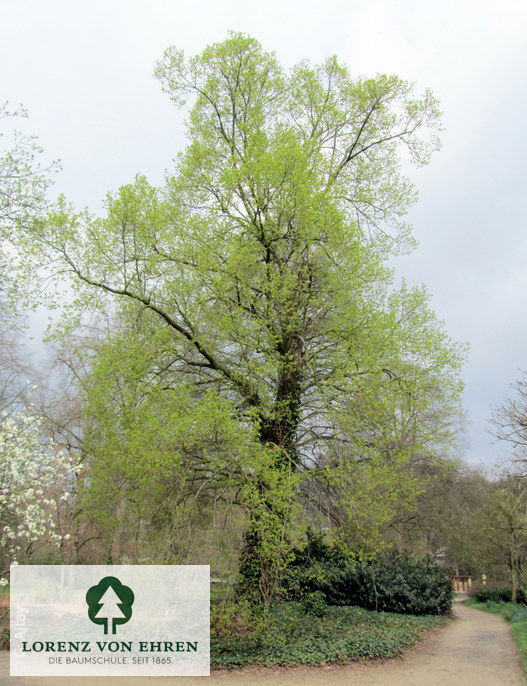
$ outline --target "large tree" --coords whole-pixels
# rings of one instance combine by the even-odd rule
[[[400,170],[405,159],[423,165],[437,146],[438,108],[430,92],[415,98],[411,85],[394,76],[354,79],[335,57],[314,68],[304,61],[287,72],[253,38],[233,34],[189,60],[170,47],[155,71],[165,90],[179,106],[189,100],[188,143],[163,188],[153,188],[142,176],[107,197],[107,215],[98,219],[61,201],[47,221],[36,225],[23,237],[25,266],[47,263],[72,276],[79,295],[74,306],[107,308],[110,301],[128,335],[119,333],[103,354],[116,373],[99,372],[99,387],[116,402],[99,403],[99,408],[134,407],[145,418],[163,417],[170,408],[177,421],[164,423],[175,436],[171,455],[185,453],[204,484],[227,477],[238,484],[249,518],[248,540],[261,558],[260,590],[272,583],[271,562],[293,518],[292,504],[302,497],[311,503],[334,500],[353,515],[357,500],[346,487],[375,475],[389,501],[396,489],[396,475],[403,477],[411,463],[442,454],[453,437],[449,417],[456,412],[460,389],[457,373],[462,355],[429,309],[424,288],[394,287],[387,259],[413,244],[402,217],[415,198],[414,188]],[[319,483],[326,497],[316,496],[306,482]],[[131,376],[134,382],[125,393],[122,380]],[[114,440],[123,440],[123,431],[114,431]],[[182,450],[185,436],[192,446]],[[131,432],[130,413],[124,423]]]

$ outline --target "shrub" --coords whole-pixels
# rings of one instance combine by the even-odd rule
[[[468,597],[474,599],[478,591],[482,589],[491,588],[495,588],[508,585],[504,582],[497,582],[489,581],[484,584],[479,579],[475,579],[467,589],[467,593]]]
[[[477,601],[482,603],[489,602],[512,602],[512,592],[510,587],[488,588],[484,587],[477,590],[473,597]],[[522,589],[518,589],[517,594],[517,603],[526,603],[526,594]]]
[[[322,591],[317,591],[307,594],[300,602],[300,609],[306,614],[318,617],[322,617],[326,615],[328,610],[325,595]]]
[[[283,590],[287,598],[294,600],[300,600],[310,594],[320,592],[324,594],[327,603],[334,605],[347,605],[345,583],[347,575],[355,564],[355,559],[350,551],[344,546],[338,542],[331,544],[325,543],[321,535],[308,530],[306,545],[293,550],[294,557],[283,576],[282,583]]]
[[[211,604],[210,625],[211,632],[217,635],[232,636],[243,636],[256,635],[264,628],[264,619],[263,615],[254,604],[245,599],[239,599],[237,602],[233,601],[225,601],[218,604]]]
[[[311,534],[305,547],[295,552],[295,558],[289,566],[283,582],[284,588],[290,598],[299,599],[317,591],[324,593],[327,603],[333,605],[355,605],[369,609],[409,614],[445,614],[450,612],[454,593],[450,576],[447,571],[431,558],[420,559],[408,553],[394,550],[381,553],[371,560],[357,563],[351,553],[342,546],[325,544],[319,536]]]
[[[429,557],[420,559],[406,552],[392,550],[380,554],[372,560],[356,565],[346,577],[347,598],[350,604],[356,604],[366,608],[407,614],[445,614],[450,612],[454,593],[451,578],[446,570]]]

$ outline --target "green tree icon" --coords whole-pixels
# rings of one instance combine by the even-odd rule
[[[86,594],[86,601],[88,605],[88,615],[90,620],[96,624],[104,624],[104,634],[108,634],[111,626],[111,633],[115,635],[117,624],[123,624],[129,621],[132,615],[132,605],[134,601],[134,592],[127,586],[122,584],[116,577],[109,576],[104,578],[96,585],[91,587]]]

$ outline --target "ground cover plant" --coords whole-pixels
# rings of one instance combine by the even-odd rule
[[[266,616],[247,601],[222,601],[213,587],[211,595],[213,604],[211,616],[211,666],[216,668],[258,664],[267,666],[305,664],[344,663],[360,659],[374,659],[394,657],[415,644],[427,631],[439,626],[447,620],[441,616],[418,616],[372,611],[350,606],[328,606],[321,592],[309,594],[300,602],[284,602],[274,605]],[[0,650],[9,650],[9,610],[7,593],[0,593]]]
[[[327,606],[323,616],[306,612],[306,605],[299,602],[286,602],[272,606],[265,621],[260,624],[256,621],[251,629],[244,634],[229,632],[226,628],[211,635],[211,666],[216,667],[233,667],[252,664],[271,665],[320,664],[333,662],[344,663],[360,659],[390,658],[399,654],[416,643],[426,631],[441,625],[446,619],[440,616],[416,616],[372,611],[350,606]]]
[[[8,587],[0,588],[0,650],[5,650],[9,648],[9,594]]]

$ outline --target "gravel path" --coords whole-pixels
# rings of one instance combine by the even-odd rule
[[[523,677],[509,627],[501,617],[467,607],[458,602],[455,608],[456,618],[444,628],[437,631],[416,648],[401,658],[384,662],[356,664],[346,667],[277,669],[246,669],[234,672],[221,671],[208,678],[132,678],[37,678],[9,677],[9,653],[0,653],[0,686],[82,686],[96,683],[102,686],[125,686],[131,683],[135,686],[200,686],[204,684],[211,686],[343,686],[518,686],[526,683]]]

